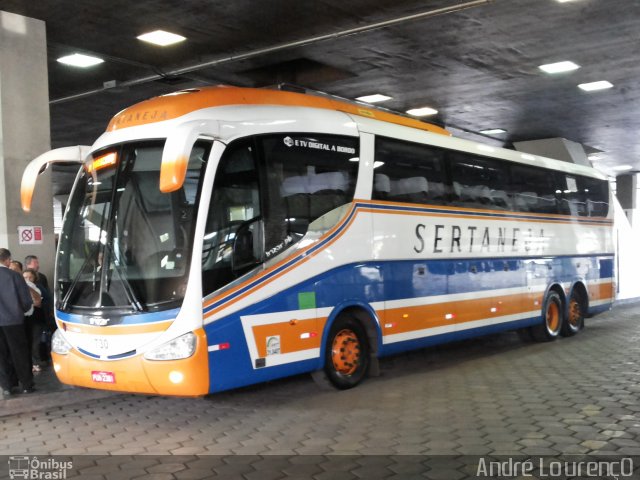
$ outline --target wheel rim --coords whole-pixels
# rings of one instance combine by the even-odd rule
[[[570,302],[569,309],[569,313],[568,320],[571,327],[575,329],[579,328],[582,316],[581,307],[579,302],[576,298],[572,298]]]
[[[345,375],[352,375],[357,369],[359,364],[360,354],[360,343],[356,333],[348,329],[343,329],[335,335],[332,345],[332,358],[334,369],[339,373]]]
[[[547,307],[546,318],[546,322],[549,332],[553,333],[557,332],[560,325],[560,310],[556,302],[550,301]]]

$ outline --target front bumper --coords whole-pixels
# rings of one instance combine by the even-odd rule
[[[201,396],[209,393],[209,373],[207,339],[203,328],[194,332],[197,338],[196,352],[187,359],[164,361],[154,361],[145,359],[142,354],[125,359],[109,361],[91,358],[73,349],[66,355],[52,353],[54,368],[59,380],[65,384],[89,388],[136,393],[183,396]],[[113,376],[114,383],[94,381],[94,372],[107,372]]]

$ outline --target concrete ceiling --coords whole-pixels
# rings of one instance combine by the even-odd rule
[[[465,3],[469,0],[306,0],[190,0],[182,3],[159,0],[82,0],[31,1],[23,0],[0,0],[0,9],[46,21],[47,30],[53,147],[92,143],[104,129],[111,116],[134,102],[183,88],[220,83],[257,87],[289,82],[349,98],[379,92],[394,98],[382,106],[403,112],[412,107],[431,106],[440,112],[428,120],[450,127],[456,135],[510,147],[513,142],[561,136],[602,152],[601,169],[614,174],[613,166],[627,164],[640,170],[640,0],[492,0],[457,12],[414,19],[388,26],[299,45],[298,41]],[[135,39],[139,35],[159,28],[186,36],[186,41],[170,47],[160,48]],[[87,69],[70,68],[55,61],[58,57],[77,52],[93,54],[106,60],[103,64]],[[552,76],[539,71],[538,65],[570,59],[582,67],[576,71]],[[606,79],[615,86],[609,90],[587,93],[577,88],[578,84]],[[502,128],[508,133],[486,137],[476,133],[487,128]],[[264,54],[257,51],[289,43],[294,45]],[[115,80],[120,88],[104,88],[104,83]]]

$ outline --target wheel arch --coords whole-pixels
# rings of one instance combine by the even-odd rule
[[[337,318],[344,314],[355,318],[362,326],[366,333],[370,351],[370,355],[369,376],[375,376],[379,375],[378,354],[382,346],[382,335],[378,316],[374,309],[368,304],[363,302],[344,302],[335,306],[328,317],[322,332],[322,338],[320,344],[320,348],[319,369],[325,362],[326,344],[330,330]]]
[[[575,291],[581,295],[583,311],[585,316],[587,316],[589,311],[589,297],[588,290],[585,284],[582,280],[576,280],[572,285],[569,291],[567,298],[571,298]],[[565,313],[568,314],[569,302],[565,300]]]
[[[562,311],[564,312],[566,308],[567,302],[567,297],[566,293],[564,289],[560,283],[551,283],[545,292],[542,303],[542,309],[544,309],[547,297],[549,293],[554,292],[558,294],[562,303]]]

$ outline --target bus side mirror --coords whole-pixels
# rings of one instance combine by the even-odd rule
[[[90,154],[91,146],[78,145],[77,146],[65,147],[51,150],[42,154],[30,162],[24,170],[21,183],[21,204],[23,211],[30,213],[33,195],[38,176],[41,173],[52,163],[74,163],[83,164],[85,159]]]
[[[196,120],[182,123],[172,130],[166,140],[162,155],[160,174],[160,182],[159,187],[161,192],[166,193],[174,192],[182,188],[185,180],[189,160],[194,144],[200,136],[207,136],[214,137],[218,131],[218,124],[216,121],[204,120]]]
[[[257,217],[241,224],[236,232],[233,244],[232,261],[232,271],[238,275],[262,262],[264,251],[264,223],[261,217]]]

